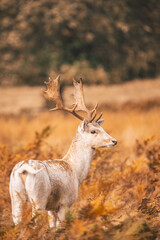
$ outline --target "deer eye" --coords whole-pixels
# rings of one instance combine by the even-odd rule
[[[97,131],[93,130],[92,129],[91,134],[95,134],[96,132]]]

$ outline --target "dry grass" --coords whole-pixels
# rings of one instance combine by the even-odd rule
[[[69,115],[65,115],[58,113],[42,113],[35,117],[26,115],[16,116],[4,116],[0,118],[1,133],[0,136],[0,239],[64,239],[124,239],[131,240],[160,239],[159,231],[160,227],[160,183],[159,179],[160,161],[160,127],[159,123],[160,115],[160,108],[153,108],[147,111],[133,110],[120,111],[115,112],[104,110],[104,117],[105,120],[104,129],[117,139],[118,143],[117,147],[111,149],[103,150],[98,149],[95,159],[92,164],[88,177],[81,186],[79,190],[79,196],[76,202],[71,209],[66,215],[66,220],[63,224],[65,230],[57,232],[49,230],[45,215],[39,219],[39,224],[35,226],[28,209],[26,210],[22,226],[14,227],[11,217],[10,199],[8,190],[10,173],[14,164],[24,159],[34,158],[35,159],[46,159],[60,157],[65,154],[76,131],[79,122]]]
[[[150,79],[142,81],[143,80],[136,80],[132,82],[128,82],[117,85],[108,85],[110,86],[102,85],[98,85],[85,86],[84,91],[86,98],[86,102],[90,105],[97,101],[99,103],[107,107],[108,108],[116,110],[122,108],[126,107],[128,105],[137,106],[135,107],[140,106],[143,108],[145,107],[147,103],[152,103],[153,107],[153,103],[159,105],[160,105],[160,78],[156,78],[158,79],[152,80]],[[64,98],[66,103],[71,104],[71,97],[70,97],[73,91],[73,87],[68,87],[64,93]]]
[[[116,110],[133,107],[147,109],[153,107],[153,105],[160,106],[160,78],[155,79],[141,80],[125,83],[118,85],[108,85],[110,86],[102,85],[97,85],[85,86],[84,89],[86,101],[87,105],[93,105],[97,102],[101,105],[106,107],[109,109]],[[39,87],[34,87],[23,86],[19,87],[0,87],[0,114],[14,114],[14,115],[22,113],[31,113],[32,115],[41,112],[45,105],[45,101],[42,95],[41,90],[45,86]],[[73,91],[73,87],[66,87],[64,90],[63,97],[67,105],[71,105],[73,101],[72,95]],[[62,78],[63,81],[63,75]]]
[[[35,88],[31,89],[26,87],[5,89],[0,89],[1,98],[0,103],[0,124],[1,128],[0,141],[0,238],[5,240],[14,239],[61,239],[65,240],[70,239],[86,239],[141,240],[160,240],[160,183],[159,179],[160,165],[160,127],[159,123],[160,115],[159,80],[153,81],[148,80],[144,82],[138,81],[121,85],[116,85],[108,87],[92,87],[86,89],[87,95],[86,99],[89,106],[93,99],[101,102],[104,109],[104,128],[107,132],[118,140],[118,145],[113,148],[104,150],[98,149],[87,178],[80,187],[79,192],[79,196],[76,202],[66,214],[66,220],[63,224],[65,230],[57,232],[49,229],[45,215],[37,217],[39,223],[35,225],[30,213],[30,205],[26,206],[22,225],[14,228],[11,216],[10,198],[8,189],[9,185],[9,176],[14,165],[18,162],[25,159],[42,159],[61,158],[66,152],[76,131],[79,121],[67,114],[57,113],[40,112],[44,106],[44,102],[40,96],[40,88]],[[64,98],[69,106],[71,104],[69,99],[72,89],[68,88],[67,95],[64,91]],[[29,114],[30,111],[35,114]]]

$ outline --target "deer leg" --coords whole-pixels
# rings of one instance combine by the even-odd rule
[[[32,201],[31,203],[32,207],[32,217],[35,217],[37,213],[38,214],[43,214],[44,213],[46,209],[45,210],[46,204],[44,203],[36,203]]]
[[[58,212],[57,213],[56,226],[57,227],[58,227],[62,224],[60,223],[65,220],[65,206],[61,206]]]
[[[15,178],[13,178],[13,174],[11,174],[10,186],[9,190],[10,190],[11,199],[12,215],[13,221],[15,225],[19,224],[22,220],[23,210],[24,203],[26,202],[26,194],[25,190],[24,185],[19,177],[15,176]]]
[[[14,197],[14,203],[12,203],[12,215],[13,221],[15,225],[19,224],[22,220],[22,214],[23,204],[24,204],[23,200],[22,200],[18,198]]]
[[[25,194],[21,195],[17,191],[13,191],[13,189],[10,190],[11,196],[11,200],[12,212],[12,216],[14,224],[16,225],[20,223],[21,223],[22,219],[23,211],[24,208],[23,208],[26,201],[26,196]]]
[[[51,228],[55,227],[56,223],[56,218],[53,211],[49,210],[51,211],[48,211],[48,217],[49,227]]]

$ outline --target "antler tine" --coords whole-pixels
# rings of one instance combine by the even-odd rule
[[[51,79],[53,78],[49,77],[49,81],[47,83],[46,81],[44,82],[46,85],[48,89],[47,90],[43,90],[43,93],[44,97],[50,101],[53,101],[56,105],[57,106],[53,109],[51,110],[63,109],[64,106],[63,103],[60,93],[60,75],[59,77],[58,75],[56,79]]]
[[[88,115],[88,122],[92,122],[95,118],[97,114],[96,115],[96,111],[98,104],[96,104],[95,108],[92,110],[91,111],[86,107],[84,99],[83,88],[82,78],[80,78],[80,83],[79,83],[74,79],[73,78],[74,92],[74,97],[75,103],[77,106],[77,111],[82,111],[87,113]]]
[[[94,108],[94,109],[90,111],[89,116],[89,122],[92,122],[95,118],[97,116],[97,112],[96,112],[98,105],[98,103],[97,103]],[[93,116],[93,114],[94,114],[94,115]]]
[[[75,104],[72,109],[67,109],[65,110],[70,112],[75,116],[81,120],[85,119],[82,117],[75,111],[77,107],[77,105]]]
[[[50,111],[63,110],[67,112],[71,113],[75,116],[81,120],[83,120],[83,117],[82,117],[75,111],[77,107],[77,105],[76,103],[72,109],[70,109],[64,106],[60,92],[60,76],[56,76],[58,77],[55,79],[51,79],[53,78],[49,77],[49,81],[48,82],[44,82],[47,86],[47,90],[43,90],[43,94],[45,98],[49,100],[54,102],[56,105],[56,107],[52,109],[50,109]]]
[[[73,79],[74,91],[74,95],[73,93],[74,97],[75,103],[77,106],[77,111],[81,111],[88,112],[88,110],[85,105],[83,91],[83,86],[82,79],[81,77],[80,82],[79,84],[75,79]]]
[[[102,118],[103,113],[102,111],[100,115],[96,120],[97,123],[98,121],[99,119],[100,121],[101,116]]]

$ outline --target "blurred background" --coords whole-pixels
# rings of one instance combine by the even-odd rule
[[[62,88],[71,85],[73,76],[78,80],[81,76],[84,80],[84,83],[90,85],[100,85],[88,90],[86,102],[90,105],[93,100],[93,96],[96,97],[96,101],[104,103],[109,106],[111,104],[115,107],[119,102],[122,107],[129,102],[143,103],[145,98],[149,102],[158,104],[160,95],[159,91],[160,87],[159,75],[160,71],[160,64],[159,60],[160,52],[159,44],[160,22],[158,1],[154,0],[144,1],[146,0],[135,1],[121,0],[123,1],[100,0],[96,2],[92,0],[77,1],[65,0],[58,1],[54,0],[40,0],[36,1],[14,0],[7,1],[1,0],[0,7],[0,54],[1,58],[0,69],[0,75],[1,113],[7,112],[18,113],[19,111],[33,109],[38,111],[46,105],[45,101],[41,96],[40,88],[34,86],[42,85],[49,75],[54,77],[61,73]],[[124,84],[124,82],[137,79],[144,81],[142,82]],[[14,109],[10,107],[13,102],[16,104]],[[64,93],[65,101],[70,102],[66,99],[68,95]],[[123,83],[123,88],[119,85],[115,86],[117,84]],[[67,92],[71,93],[73,91],[69,88]],[[112,84],[110,88],[107,85]],[[150,79],[146,83],[146,79]]]
[[[160,6],[157,0],[142,0],[136,1],[120,0],[100,0],[96,1],[92,0],[63,0],[59,1],[53,0],[38,0],[32,1],[18,0],[1,0],[0,7],[0,17],[1,21],[0,28],[0,53],[1,57],[0,72],[0,85],[20,85],[24,84],[31,85],[40,85],[50,73],[60,73],[64,75],[63,81],[67,84],[71,84],[72,77],[85,77],[85,82],[90,84],[95,83],[101,83],[105,84],[112,83],[119,83],[137,78],[154,78],[159,75],[159,61],[160,52],[158,35],[160,30],[160,16],[159,18]]]

